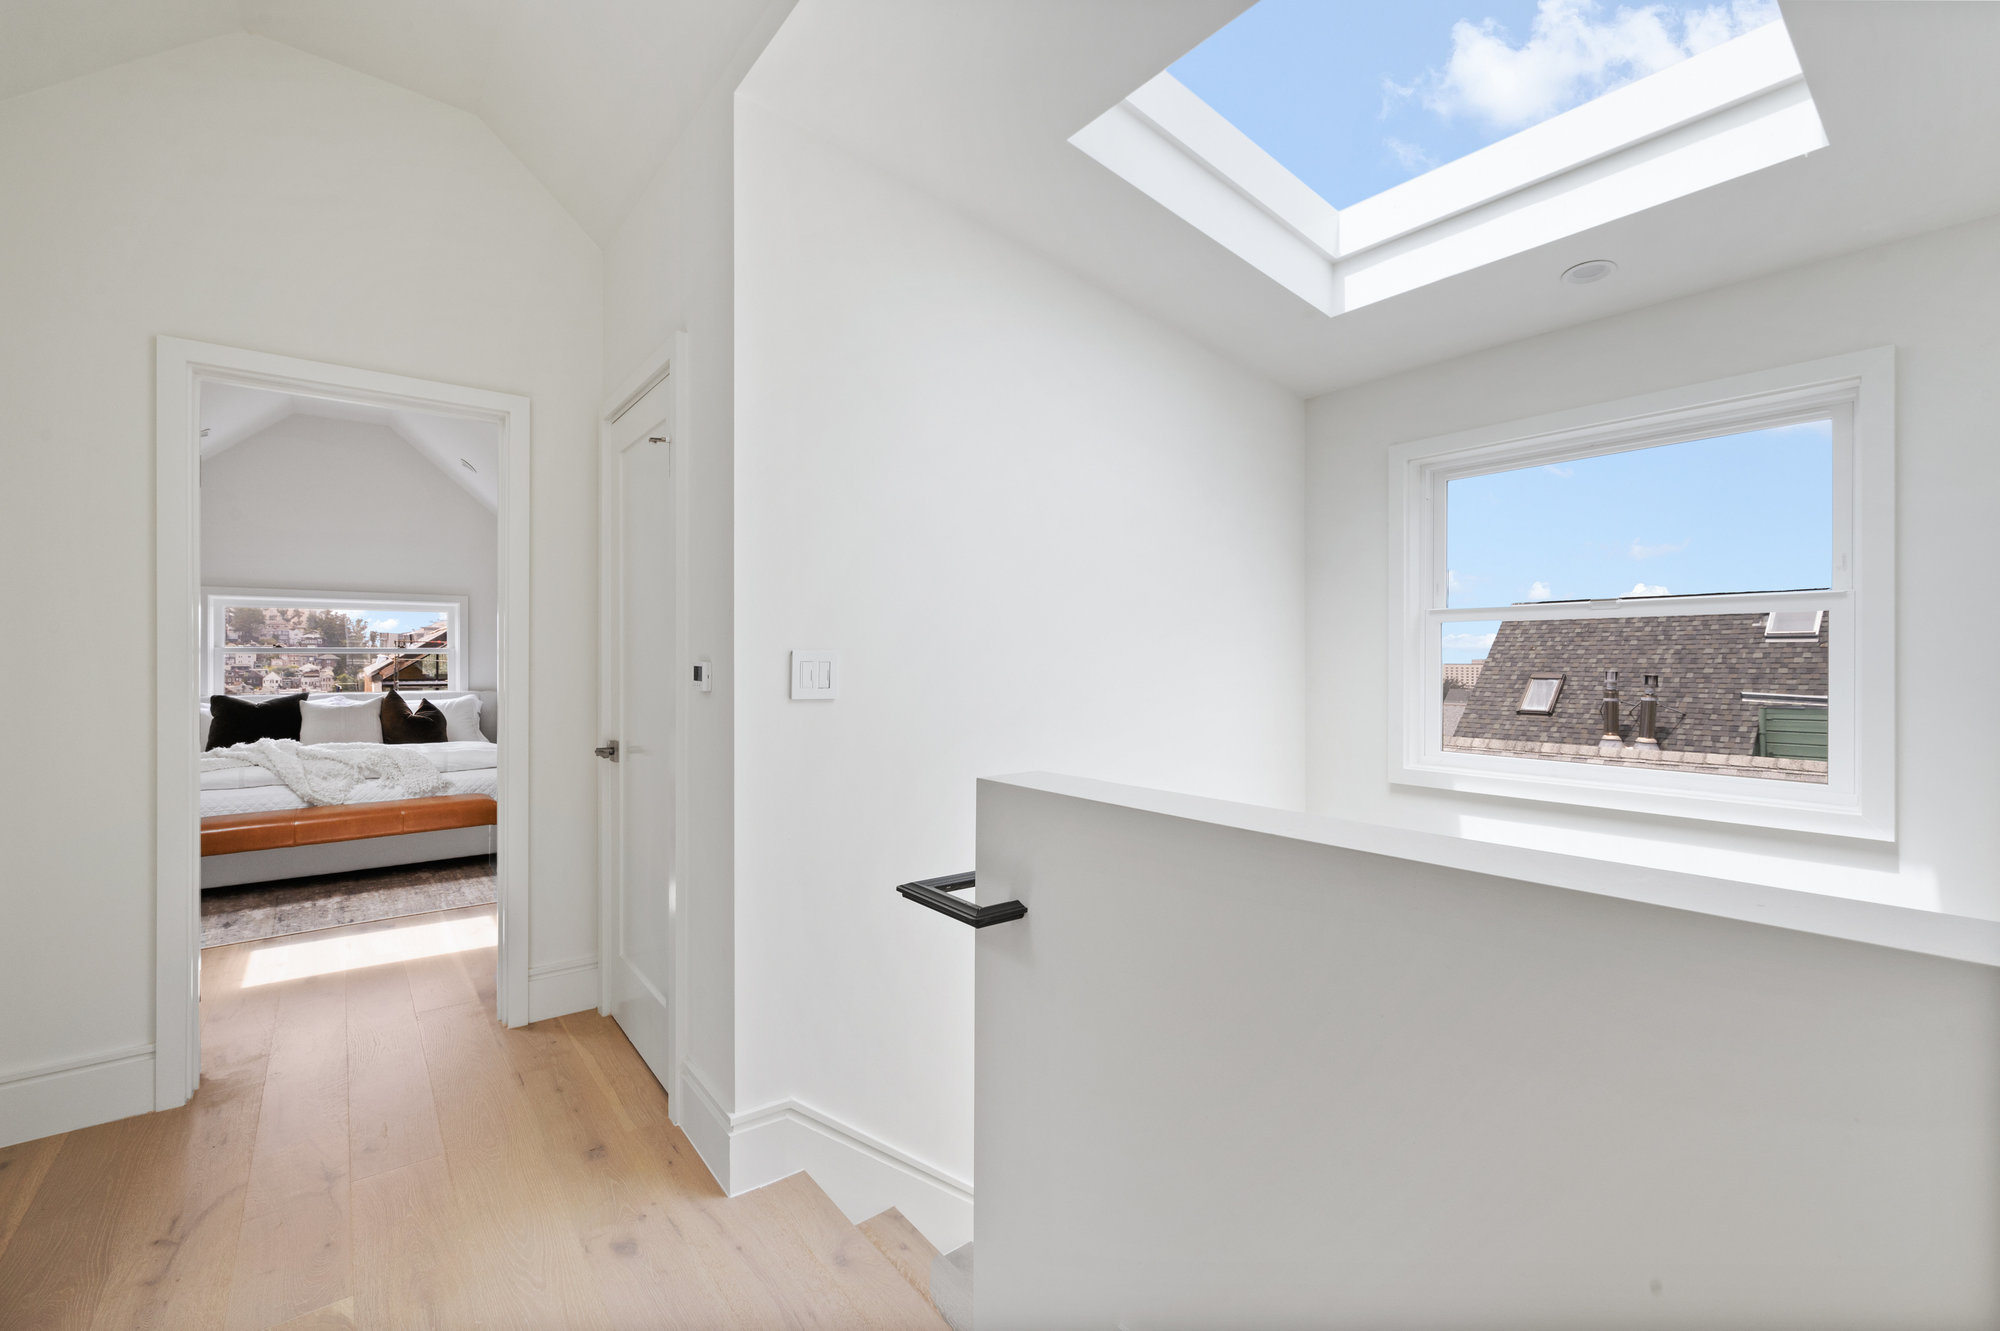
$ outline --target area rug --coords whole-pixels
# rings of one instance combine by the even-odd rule
[[[496,897],[495,859],[491,855],[216,889],[202,892],[202,946],[210,947],[494,902]]]

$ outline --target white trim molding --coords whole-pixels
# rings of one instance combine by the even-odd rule
[[[804,1170],[851,1221],[862,1221],[894,1206],[941,1251],[950,1252],[973,1238],[973,1184],[859,1130],[804,1102],[788,1098],[733,1115],[722,1108],[719,1096],[693,1067],[682,1065],[679,1080],[692,1102],[682,1120],[684,1130],[726,1194],[736,1197]]]
[[[1388,778],[1391,783],[1891,842],[1896,833],[1895,556],[1895,349],[1876,349],[1398,445],[1389,451],[1389,673]],[[1442,665],[1436,637],[1445,623],[1749,613],[1785,608],[1836,612],[1829,648],[1828,768],[1826,782],[1759,780],[1641,764],[1599,765],[1445,748],[1441,736]],[[1808,421],[1832,421],[1832,586],[1815,591],[1697,596],[1656,596],[1482,607],[1450,607],[1446,561],[1445,490],[1452,479]]]
[[[438,413],[492,422],[500,431],[498,691],[509,721],[498,737],[500,802],[499,851],[497,1007],[501,1021],[516,1026],[529,1021],[530,784],[532,731],[530,526],[531,403],[526,397],[162,335],[156,339],[156,489],[155,822],[156,967],[153,1109],[183,1104],[199,1084],[199,905],[198,694],[201,671],[199,394],[202,383],[230,383],[303,396]]]
[[[561,962],[531,966],[528,977],[528,1022],[532,1022],[597,1008],[601,989],[598,959],[595,955]]]
[[[143,1044],[0,1075],[0,1147],[149,1112],[154,1108],[154,1045]]]

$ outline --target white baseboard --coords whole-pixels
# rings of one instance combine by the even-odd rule
[[[688,1113],[681,1125],[727,1194],[736,1196],[805,1170],[851,1221],[860,1222],[894,1206],[941,1251],[950,1252],[973,1238],[973,1196],[971,1185],[798,1101],[788,1099],[739,1114],[725,1114],[714,1094],[691,1067],[684,1065],[681,1074]],[[710,1139],[708,1146],[695,1137],[698,1125]]]
[[[0,1147],[153,1111],[154,1107],[154,1045],[146,1044],[0,1076]]]
[[[592,956],[563,962],[531,967],[528,978],[528,1019],[530,1023],[589,1009],[596,1010],[600,999],[599,960]]]
[[[670,1117],[681,1128],[725,1194],[732,1195],[730,1160],[730,1117],[703,1076],[684,1061],[678,1078],[680,1095],[670,1094]]]

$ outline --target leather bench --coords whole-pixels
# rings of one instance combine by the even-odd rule
[[[450,795],[394,801],[320,806],[291,810],[213,815],[201,818],[201,854],[205,856],[389,836],[464,827],[497,825],[497,803],[492,797],[481,795]]]

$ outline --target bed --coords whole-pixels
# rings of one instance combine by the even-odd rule
[[[498,755],[490,699],[483,698],[476,738],[394,746],[401,755],[420,755],[442,774],[443,790],[421,798],[404,798],[375,780],[361,783],[339,804],[310,804],[273,771],[250,765],[200,773],[201,877],[203,889],[493,853],[498,816]]]

